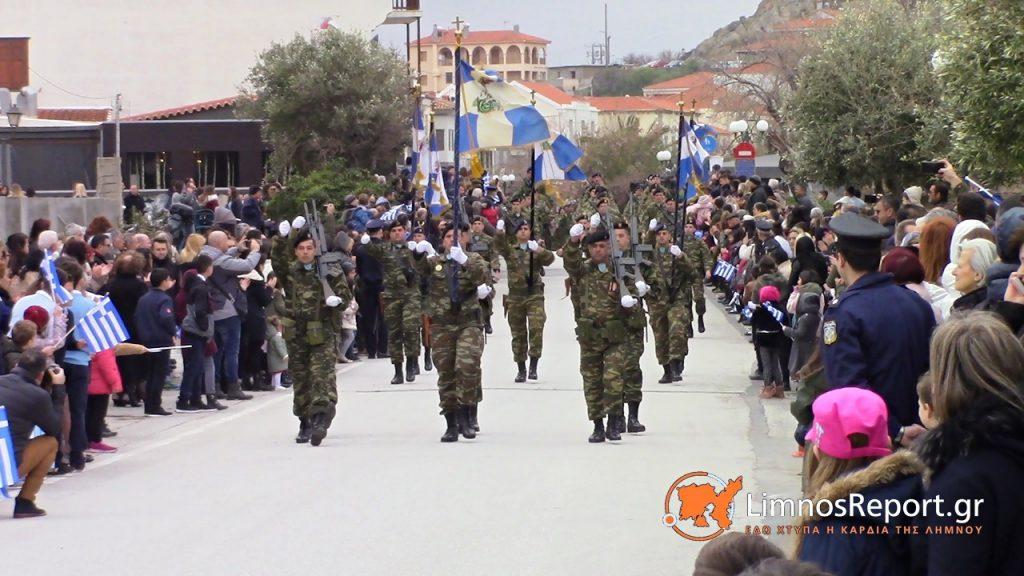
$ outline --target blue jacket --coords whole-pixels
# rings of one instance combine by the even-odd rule
[[[815,500],[843,501],[853,493],[864,497],[862,508],[865,513],[846,516],[805,517],[801,524],[812,532],[799,535],[797,558],[802,561],[812,562],[834,576],[901,576],[913,573],[915,541],[909,530],[902,530],[913,526],[916,519],[901,515],[891,517],[867,515],[867,509],[872,500],[884,501],[920,499],[922,494],[921,474],[925,468],[923,463],[909,451],[900,451],[892,455],[873,462],[868,466],[825,485],[815,496]]]
[[[833,388],[859,386],[871,389],[884,399],[889,410],[889,434],[894,437],[901,426],[918,423],[917,380],[929,367],[929,340],[935,325],[934,315],[928,303],[915,293],[895,283],[891,274],[876,272],[865,275],[848,288],[836,304],[825,310],[822,327],[823,341],[823,358],[828,381]]]
[[[175,321],[173,302],[169,294],[161,290],[153,288],[140,299],[135,313],[136,329],[135,336],[139,343],[148,347],[158,347],[171,346],[177,329]]]

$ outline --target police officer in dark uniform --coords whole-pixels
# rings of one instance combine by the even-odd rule
[[[891,274],[879,272],[883,241],[890,235],[884,226],[856,214],[846,213],[831,220],[830,229],[838,236],[836,261],[840,275],[847,289],[839,300],[825,312],[822,330],[824,364],[829,387],[834,388],[859,386],[871,389],[884,399],[888,408],[890,435],[896,443],[908,443],[925,430],[919,425],[916,383],[929,366],[929,340],[936,323],[931,308],[920,296],[895,282]]]

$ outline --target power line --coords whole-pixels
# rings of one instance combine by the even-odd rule
[[[114,99],[116,95],[102,97],[88,96],[83,95],[72,92],[58,85],[36,71],[29,67],[29,71],[37,76],[48,84],[60,91],[72,96],[79,98],[91,100],[105,100],[109,101]]]

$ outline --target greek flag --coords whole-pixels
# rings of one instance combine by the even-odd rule
[[[680,136],[682,140],[681,155],[677,177],[681,189],[683,183],[687,181],[686,192],[684,202],[696,196],[697,191],[693,183],[706,181],[709,175],[706,163],[710,155],[704,148],[693,127],[690,122],[683,122],[683,132]]]
[[[65,304],[71,301],[73,297],[60,283],[56,265],[56,255],[51,254],[48,249],[46,250],[43,264],[40,269],[51,285],[54,298],[59,304]]]
[[[764,302],[766,303],[762,303],[763,308],[778,322],[781,324],[784,318],[784,313],[776,308],[769,302]]]
[[[18,473],[12,437],[7,416],[6,408],[0,405],[0,498],[7,499],[12,498],[8,492],[8,487],[20,481]]]
[[[543,142],[534,143],[533,148],[534,163],[533,170],[535,181],[554,180],[587,181],[586,174],[576,165],[583,156],[583,152],[566,136],[559,134],[554,138]]]
[[[719,259],[717,262],[712,275],[721,278],[730,284],[739,270],[735,266],[724,260]]]
[[[97,305],[86,313],[83,318],[76,323],[76,328],[87,343],[89,351],[94,354],[112,348],[118,344],[127,340],[129,336],[126,328],[119,314],[109,298],[105,296]]]
[[[443,175],[437,152],[435,137],[432,134],[428,139],[430,140],[429,153],[431,161],[431,167],[424,195],[424,200],[432,214],[436,215],[440,213],[445,207],[449,205],[449,201],[445,187]]]
[[[495,71],[480,72],[460,58],[459,65],[462,109],[459,113],[459,153],[465,153],[480,149],[507,148],[527,145],[548,140],[551,136],[545,119],[531,103],[527,94],[505,82]]]
[[[431,153],[430,138],[423,122],[423,111],[421,107],[422,100],[418,99],[414,108],[412,122],[412,186],[417,187],[427,187],[433,157]]]
[[[390,222],[399,219],[403,215],[407,214],[409,210],[407,206],[403,204],[389,210],[387,212],[380,216],[380,219],[385,222]]]

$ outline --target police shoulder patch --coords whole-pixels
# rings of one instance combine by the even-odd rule
[[[826,345],[832,345],[837,341],[838,337],[837,327],[835,321],[826,321],[823,326],[823,340]]]

